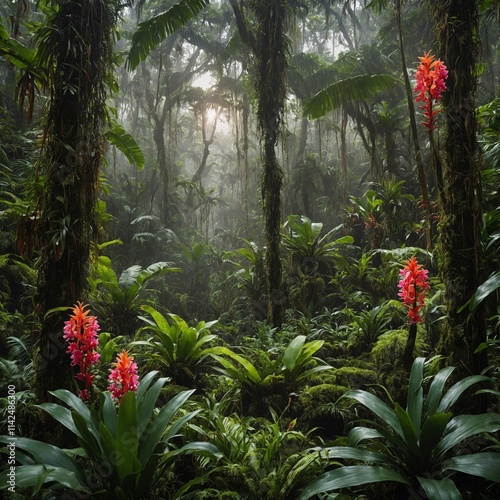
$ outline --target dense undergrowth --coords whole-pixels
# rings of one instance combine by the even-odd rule
[[[192,261],[158,262],[143,268],[136,265],[117,273],[104,247],[90,282],[89,309],[101,326],[89,399],[84,403],[76,396],[85,385],[75,379],[74,391],[56,391],[57,403],[36,402],[32,391],[34,380],[29,314],[4,312],[2,386],[15,388],[15,400],[3,397],[2,414],[15,413],[15,432],[17,498],[62,498],[77,495],[87,498],[234,498],[303,499],[342,489],[342,498],[400,498],[413,495],[423,498],[472,498],[479,489],[487,499],[497,497],[499,460],[498,361],[494,336],[498,317],[491,319],[490,367],[485,374],[455,381],[444,357],[435,355],[443,314],[442,287],[433,264],[433,255],[418,247],[366,250],[356,247],[345,223],[324,236],[321,227],[304,217],[291,217],[284,229],[283,259],[287,267],[287,316],[282,329],[273,328],[261,319],[265,297],[261,249],[251,241],[233,251],[218,251],[199,242],[192,247]],[[398,282],[403,263],[415,255],[429,270],[430,285],[418,329],[411,375],[401,362],[408,336],[408,309],[398,299]],[[107,376],[117,353],[127,350],[138,365],[140,387],[115,404],[107,390]],[[178,287],[192,280],[208,280],[185,304],[185,319],[174,311],[181,298]],[[33,279],[26,268],[10,261],[11,270],[26,272],[20,303],[29,295],[29,279]],[[40,440],[37,428],[53,418],[54,439]],[[2,442],[10,445],[5,417]],[[2,473],[2,484],[7,484],[8,466]],[[223,313],[219,298],[227,303],[231,304]]]

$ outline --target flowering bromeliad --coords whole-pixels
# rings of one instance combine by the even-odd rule
[[[117,355],[117,361],[113,363],[114,369],[111,369],[109,377],[110,384],[107,389],[111,391],[113,399],[121,401],[125,393],[129,391],[136,391],[139,384],[137,372],[137,365],[134,361],[134,358],[129,355],[128,351],[123,351]]]
[[[80,372],[75,377],[84,383],[84,389],[80,391],[79,396],[84,401],[88,399],[89,395],[89,390],[93,382],[94,376],[90,371],[92,366],[98,362],[100,355],[96,350],[98,343],[98,332],[100,329],[96,317],[89,315],[89,311],[85,310],[85,306],[78,302],[73,309],[69,320],[65,322],[63,338],[68,342],[69,346],[67,352],[71,354],[71,366],[79,365]]]
[[[420,312],[424,305],[425,291],[429,289],[428,276],[428,271],[424,269],[422,265],[418,264],[417,259],[414,257],[405,262],[405,266],[400,272],[401,278],[398,285],[400,289],[398,295],[401,299],[403,303],[409,307],[409,317],[410,323],[415,324],[423,321]]]
[[[429,53],[424,52],[424,56],[419,58],[421,61],[415,74],[416,82],[414,91],[419,93],[415,101],[424,101],[421,108],[428,121],[422,123],[430,131],[434,130],[435,126],[435,118],[439,110],[433,108],[433,100],[437,101],[441,99],[441,94],[446,88],[445,82],[449,73],[443,62],[439,59],[435,60],[435,57]]]

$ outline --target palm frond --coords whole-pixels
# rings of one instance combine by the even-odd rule
[[[196,16],[210,3],[209,0],[181,0],[167,10],[138,25],[138,29],[133,34],[131,48],[127,60],[127,66],[129,70],[134,70],[140,62],[145,60],[149,53],[163,41],[167,36],[172,34],[180,28],[187,24],[190,20]]]
[[[346,103],[370,98],[380,91],[392,88],[399,80],[393,76],[388,74],[370,75],[364,74],[344,79],[334,83],[324,88],[306,102],[304,106],[303,114],[309,118],[318,118],[339,107]]]
[[[139,171],[145,166],[145,159],[142,151],[132,135],[125,131],[122,126],[113,120],[111,123],[111,127],[105,134],[108,141],[124,154],[131,164],[135,165]]]

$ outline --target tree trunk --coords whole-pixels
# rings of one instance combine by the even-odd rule
[[[50,400],[49,391],[71,386],[70,356],[66,353],[67,345],[63,338],[63,326],[69,312],[50,312],[56,308],[71,306],[77,301],[83,301],[87,286],[91,245],[98,232],[95,207],[98,191],[98,174],[103,146],[103,128],[106,118],[106,80],[112,67],[112,30],[116,19],[115,14],[104,0],[80,0],[61,3],[49,23],[50,31],[39,43],[48,53],[46,62],[49,73],[51,93],[40,164],[42,178],[45,182],[41,200],[38,242],[40,255],[39,280],[36,299],[41,326],[37,335],[35,361],[37,400],[44,401]]]
[[[475,71],[478,60],[478,15],[476,2],[468,0],[440,0],[435,2],[435,17],[441,58],[448,68],[447,91],[443,93],[444,116],[446,123],[443,163],[443,201],[441,223],[442,262],[440,266],[445,287],[445,299],[448,313],[441,343],[442,352],[449,358],[450,363],[458,367],[462,376],[470,372],[479,373],[486,365],[485,354],[473,354],[478,345],[486,340],[486,321],[484,309],[480,306],[470,317],[468,309],[459,310],[471,297],[483,280],[483,260],[480,237],[482,220],[480,170],[476,137],[475,99],[476,85]]]
[[[286,94],[285,75],[287,62],[286,57],[285,25],[286,11],[286,0],[257,0],[252,3],[258,22],[257,45],[258,75],[257,87],[258,95],[258,120],[261,133],[262,159],[263,164],[262,191],[267,246],[266,251],[266,264],[268,280],[268,320],[275,327],[282,326],[284,307],[282,284],[282,269],[280,257],[281,201],[281,193],[283,174],[276,155],[276,147],[282,123]]]

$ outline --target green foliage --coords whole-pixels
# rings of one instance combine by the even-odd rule
[[[110,129],[105,134],[108,141],[124,154],[131,164],[135,165],[139,171],[144,167],[145,161],[143,153],[133,137],[123,129],[121,125],[115,121],[112,121]]]
[[[212,355],[214,359],[220,363],[221,367],[215,367],[216,370],[229,377],[237,380],[254,395],[261,393],[268,388],[281,376],[284,383],[281,391],[290,391],[296,389],[300,384],[309,379],[318,372],[333,369],[330,365],[324,363],[314,355],[323,345],[324,341],[318,340],[307,342],[305,335],[299,335],[292,340],[281,355],[277,357],[271,366],[271,373],[263,373],[249,360],[226,347],[221,347],[219,353]]]
[[[207,0],[180,0],[167,10],[140,24],[132,37],[132,43],[128,57],[127,64],[130,70],[136,69],[140,62],[145,60],[150,52],[162,42],[168,35],[172,34],[201,12],[210,2]]]
[[[290,215],[287,221],[284,225],[284,232],[282,236],[282,242],[284,247],[290,254],[292,261],[298,265],[303,265],[306,259],[319,259],[323,257],[342,259],[339,255],[339,246],[345,244],[349,244],[353,242],[353,238],[349,236],[344,236],[331,242],[332,235],[339,231],[340,226],[333,229],[322,236],[323,223],[315,223],[305,216]],[[315,272],[317,268],[310,270],[310,272]]]
[[[445,385],[453,371],[453,367],[447,367],[438,372],[433,378],[426,395],[424,395],[424,379],[425,358],[418,358],[414,361],[409,380],[406,410],[393,401],[391,407],[372,393],[362,390],[351,390],[342,397],[355,400],[377,416],[377,420],[364,419],[365,426],[353,427],[347,438],[347,445],[322,448],[319,452],[326,453],[334,465],[340,459],[353,460],[362,464],[337,467],[324,473],[308,485],[301,493],[300,500],[306,500],[320,493],[334,491],[383,481],[398,482],[415,489],[422,488],[431,499],[462,498],[456,485],[446,471],[457,471],[479,477],[489,481],[499,482],[500,453],[485,451],[474,452],[464,455],[454,455],[457,445],[475,436],[500,429],[500,415],[493,413],[453,416],[452,409],[464,392],[473,385],[491,380],[483,376],[469,376],[457,382],[445,392]]]
[[[322,364],[310,367],[312,361],[321,362],[319,358],[313,356],[323,345],[325,341],[319,340],[311,341],[306,343],[306,335],[299,335],[292,340],[285,350],[282,359],[282,372],[285,378],[285,382],[289,388],[293,388],[297,387],[299,383],[312,377],[312,375],[320,371],[333,369],[330,365]]]
[[[349,311],[349,315],[351,316],[353,332],[353,339],[350,339],[351,348],[354,352],[358,353],[368,346],[372,345],[385,330],[388,325],[393,321],[395,315],[400,309],[400,303],[395,300],[388,300],[382,304],[365,311]]]
[[[332,241],[332,237],[342,226],[337,226],[322,236],[323,224],[312,222],[309,218],[304,216],[290,215],[283,228],[282,241],[283,246],[288,255],[290,263],[290,296],[294,306],[302,312],[312,315],[313,309],[319,300],[326,281],[334,272],[335,267],[346,267],[346,262],[340,251],[342,246],[353,243],[353,238],[349,236],[344,236]]]
[[[209,330],[217,321],[207,322],[201,321],[195,327],[191,327],[180,317],[174,314],[168,314],[168,319],[152,307],[148,306],[142,306],[142,310],[146,311],[152,319],[140,317],[147,325],[141,328],[139,332],[152,332],[154,335],[146,340],[138,340],[131,343],[131,347],[143,346],[152,365],[162,368],[162,372],[172,377],[175,382],[188,387],[194,385],[196,372],[208,356],[223,352],[222,347],[210,345],[218,338],[215,334],[210,334]]]
[[[215,469],[209,469],[202,479],[203,491],[209,488],[224,485],[219,491],[220,499],[223,492],[238,492],[240,498],[275,500],[288,500],[313,477],[315,473],[319,472],[324,462],[318,455],[302,454],[299,450],[308,444],[307,436],[292,429],[293,424],[271,410],[271,420],[243,418],[234,413],[228,416],[221,415],[217,405],[204,414],[199,425],[190,425],[208,441],[215,444],[222,454],[222,458]],[[197,490],[185,498],[200,498]]]
[[[319,118],[340,107],[352,101],[358,101],[371,98],[376,94],[384,90],[392,89],[398,81],[395,77],[386,74],[374,75],[365,75],[367,74],[349,77],[329,85],[320,91],[314,96],[306,101],[304,108],[304,115],[311,119]]]
[[[113,270],[111,260],[105,256],[99,256],[97,264],[95,278],[88,278],[91,290],[92,298],[91,304],[101,322],[102,328],[116,334],[133,337],[138,326],[138,317],[141,307],[145,301],[146,284],[150,280],[163,274],[174,272],[180,272],[180,269],[173,267],[167,262],[158,262],[149,266],[145,269],[138,265],[131,266],[123,271],[119,278]]]
[[[93,498],[107,498],[126,499],[143,498],[149,494],[166,469],[178,455],[195,453],[211,458],[216,458],[221,455],[212,444],[204,442],[190,442],[181,447],[174,446],[173,439],[178,437],[180,430],[199,412],[195,411],[186,413],[179,418],[175,418],[194,391],[185,391],[178,394],[157,412],[154,407],[167,378],[159,378],[155,381],[158,372],[150,372],[141,380],[137,393],[130,391],[126,393],[117,410],[109,392],[101,394],[98,408],[89,408],[78,398],[66,390],[53,391],[53,395],[65,403],[68,407],[53,403],[44,403],[39,406],[77,437],[80,448],[66,451],[44,442],[18,437],[15,445],[21,452],[16,453],[20,464],[16,469],[16,485],[18,489],[34,488],[36,492],[45,484],[55,483],[55,491],[63,487],[91,494]],[[0,474],[3,489],[6,484],[6,470]],[[9,443],[7,436],[1,436],[0,442]]]

